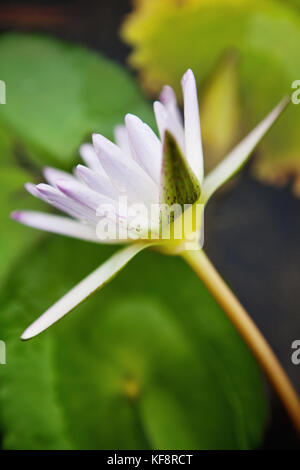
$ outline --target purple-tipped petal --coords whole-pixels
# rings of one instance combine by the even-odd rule
[[[149,126],[144,123],[137,117],[131,114],[127,114],[125,118],[126,127],[128,132],[129,140],[133,155],[136,160],[142,167],[152,178],[157,183],[159,183],[162,160],[162,144]]]
[[[13,220],[18,221],[16,222],[21,222],[22,214],[23,211],[17,210],[15,211],[14,211],[10,214],[10,218]]]
[[[57,209],[64,212],[70,216],[78,219],[92,222],[96,222],[97,220],[94,216],[94,214],[87,214],[86,210],[83,210],[80,206],[76,206],[74,202],[71,201],[54,187],[42,183],[38,185],[35,185],[31,183],[26,183],[25,188],[30,194],[51,205]]]
[[[86,225],[80,222],[65,217],[34,211],[16,211],[11,214],[11,218],[25,225],[49,232],[60,234],[89,241],[100,242],[97,236],[95,228],[89,225]]]
[[[184,100],[184,118],[185,140],[185,154],[188,161],[196,176],[202,185],[203,177],[203,157],[201,137],[200,121],[196,83],[195,78],[192,71],[189,68],[182,78],[182,85]]]
[[[98,219],[97,222],[99,221],[99,218],[105,216],[114,220],[117,213],[119,209],[119,204],[118,200],[109,197],[98,193],[86,187],[80,183],[75,183],[65,180],[58,180],[57,185],[58,189],[64,193],[67,197],[81,205],[84,208],[92,213]]]
[[[29,339],[39,334],[72,310],[87,298],[98,290],[104,287],[109,281],[113,279],[120,270],[140,251],[148,246],[148,245],[140,243],[130,245],[116,253],[97,269],[88,276],[59,300],[51,307],[28,328],[24,332],[21,337],[24,340]]]
[[[95,211],[93,211],[72,200],[65,195],[61,193],[58,189],[46,184],[41,183],[35,187],[40,195],[40,198],[52,205],[54,207],[68,214],[72,217],[78,218],[78,219],[91,222],[93,223],[97,223],[98,219],[96,216]]]

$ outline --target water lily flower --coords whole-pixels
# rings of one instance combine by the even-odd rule
[[[167,240],[160,238],[160,222],[156,221],[155,231],[157,238],[153,240],[144,236],[135,240],[131,235],[138,233],[138,226],[130,225],[136,219],[136,211],[124,217],[118,200],[125,195],[131,205],[142,204],[148,209],[154,204],[170,206],[175,203],[182,207],[188,206],[192,208],[199,204],[204,206],[216,190],[242,167],[257,144],[277,118],[287,103],[286,99],[279,103],[229,154],[214,170],[204,177],[204,171],[199,112],[195,77],[190,69],[182,77],[182,84],[184,108],[183,119],[177,105],[175,94],[171,87],[165,86],[158,101],[153,104],[160,138],[153,132],[151,128],[137,117],[129,114],[125,116],[125,126],[118,126],[115,130],[115,144],[99,134],[93,134],[93,145],[87,144],[82,145],[80,152],[85,165],[78,165],[72,175],[54,168],[44,168],[44,175],[47,182],[35,185],[27,182],[26,189],[33,195],[68,215],[64,216],[30,211],[14,211],[12,218],[26,225],[40,229],[98,243],[120,243],[120,238],[100,239],[97,227],[100,222],[110,223],[116,227],[121,224],[125,225],[127,230],[126,246],[116,253],[59,300],[25,330],[21,339],[28,339],[40,333],[72,310],[93,293],[105,285],[139,252],[154,243],[171,252],[180,246],[188,234],[183,233],[182,240]],[[200,226],[193,228],[193,234],[198,238],[200,231]],[[109,205],[111,209],[107,214],[98,210]],[[168,219],[168,225],[176,222],[177,217],[173,220]]]

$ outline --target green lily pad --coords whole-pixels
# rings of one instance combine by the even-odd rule
[[[12,137],[7,131],[7,130],[0,126],[0,165],[1,169],[4,166],[11,165],[15,164],[15,159],[14,146]]]
[[[7,344],[7,364],[0,368],[0,414],[4,449],[51,449],[55,448],[104,449],[229,449],[258,447],[262,439],[266,420],[266,404],[260,373],[255,360],[229,321],[199,280],[182,260],[148,251],[141,254],[120,273],[118,277],[102,291],[90,298],[71,314],[38,337],[25,343],[18,339],[23,330],[52,303],[111,254],[114,248],[105,246],[100,247],[75,240],[52,237],[44,241],[23,259],[7,282],[2,294],[0,323],[1,337]]]
[[[0,222],[1,226],[0,237],[0,286],[8,272],[20,256],[22,256],[26,251],[42,234],[34,229],[29,229],[21,225],[10,219],[10,213],[16,209],[24,209],[30,207],[34,209],[40,208],[45,205],[31,197],[24,189],[24,183],[30,180],[33,177],[26,171],[13,166],[0,166]]]
[[[146,89],[156,94],[163,84],[168,83],[174,86],[180,97],[180,78],[189,67],[194,71],[200,91],[225,51],[234,50],[239,54],[239,71],[238,76],[240,99],[240,104],[243,114],[236,131],[238,136],[244,135],[270,111],[283,96],[293,92],[292,83],[299,78],[300,62],[299,50],[300,40],[300,27],[299,2],[244,0],[238,2],[231,0],[220,0],[213,2],[206,0],[192,0],[184,2],[173,0],[156,0],[149,2],[141,0],[125,22],[122,33],[125,40],[134,47],[129,62],[139,70],[141,81]],[[294,189],[296,194],[300,193],[300,135],[299,131],[300,119],[300,106],[295,105],[290,107],[258,148],[258,156],[253,167],[255,175],[264,181],[282,184],[289,180],[291,173],[295,176]],[[220,110],[227,104],[228,96],[218,99]],[[216,111],[217,120],[222,111]],[[227,150],[225,141],[223,156]],[[208,126],[204,121],[203,130]],[[224,83],[224,93],[226,93],[226,83]]]
[[[147,121],[151,120],[150,108],[128,74],[119,66],[97,54],[80,47],[47,37],[17,34],[9,34],[1,36],[0,45],[1,78],[6,84],[6,105],[0,105],[0,119],[23,144],[29,156],[39,163],[48,163],[68,167],[78,156],[77,151],[80,144],[84,139],[90,140],[91,133],[97,131],[111,138],[114,125],[123,122],[124,116],[127,112],[138,114]]]
[[[242,117],[242,113],[240,101],[239,78],[239,57],[234,52],[229,52],[223,55],[213,72],[207,77],[206,81],[202,87],[199,99],[201,112],[201,126],[203,139],[203,150],[205,158],[205,173],[210,172],[238,142],[241,137],[240,132],[240,125]]]

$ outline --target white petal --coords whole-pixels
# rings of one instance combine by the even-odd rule
[[[37,191],[40,196],[39,197],[53,206],[58,209],[65,212],[73,217],[86,221],[97,223],[97,218],[94,210],[92,210],[76,202],[60,192],[58,189],[46,184],[41,183],[35,187]]]
[[[148,245],[140,243],[130,245],[116,253],[97,269],[89,275],[51,307],[28,328],[24,332],[21,337],[24,340],[35,336],[50,326],[72,310],[92,294],[103,287],[140,251],[148,246]]]
[[[57,186],[59,190],[69,198],[75,201],[84,207],[88,208],[96,214],[99,207],[102,203],[109,203],[111,199],[106,196],[100,194],[90,189],[81,183],[79,182],[74,182],[67,180],[62,179],[57,181]]]
[[[123,125],[119,125],[114,128],[114,130],[115,140],[117,144],[126,155],[131,157],[131,151],[129,141],[129,139],[126,127]]]
[[[176,114],[172,110],[168,110],[161,102],[157,101],[154,104],[154,111],[159,132],[161,140],[164,141],[164,135],[166,130],[169,130],[176,140],[184,155],[185,153],[184,130],[182,125],[178,118],[176,118]]]
[[[185,154],[188,161],[196,176],[202,185],[203,175],[203,155],[201,137],[200,121],[196,83],[195,78],[192,71],[189,69],[184,75],[182,79],[182,85],[184,101],[184,117],[185,139]]]
[[[29,193],[38,198],[51,205],[57,209],[66,213],[72,217],[82,220],[93,222],[97,222],[98,219],[89,217],[85,210],[83,211],[81,207],[76,207],[75,203],[67,198],[56,189],[51,186],[44,184],[35,185],[31,183],[26,183],[25,188]]]
[[[157,101],[155,101],[153,105],[156,121],[161,141],[163,141],[164,137],[165,131],[167,128],[167,112],[164,106],[161,102]]]
[[[160,100],[164,105],[173,118],[176,122],[176,125],[182,128],[182,133],[183,131],[183,122],[181,114],[177,104],[176,96],[174,91],[171,86],[165,85],[162,90],[161,94],[160,95]]]
[[[66,172],[55,168],[49,167],[44,167],[43,172],[44,176],[48,183],[55,187],[56,185],[56,180],[64,178],[65,179],[69,179],[75,181],[75,180],[74,176],[69,173]]]
[[[118,146],[114,144],[100,134],[93,134],[93,141],[96,151],[107,174],[117,190],[127,196],[130,202],[150,203],[159,201],[158,187],[146,172],[132,159],[127,157]]]
[[[85,162],[87,166],[93,170],[98,172],[103,175],[107,177],[106,173],[103,168],[98,157],[92,144],[91,144],[85,143],[87,144],[82,144],[79,150],[79,152],[83,161]]]
[[[125,118],[126,127],[128,132],[130,147],[132,151],[132,154],[145,171],[149,174],[154,181],[158,183],[160,179],[161,166],[162,162],[162,144],[148,125],[143,122],[137,117],[131,114],[127,114]]]
[[[284,98],[267,116],[264,120],[263,120],[239,143],[218,166],[209,173],[205,178],[203,188],[203,192],[204,202],[207,202],[208,200],[215,191],[231,177],[244,165],[251,153],[262,138],[279,116],[288,103],[290,98]]]
[[[26,182],[24,186],[27,191],[32,195],[42,200],[47,201],[47,198],[42,194],[38,191],[37,187],[38,186],[29,182]]]
[[[25,225],[49,232],[56,233],[89,241],[100,242],[99,238],[97,236],[95,226],[86,225],[80,222],[75,221],[69,218],[40,212],[30,211],[16,211],[11,214],[11,218]]]
[[[75,170],[75,174],[89,187],[93,190],[109,197],[116,198],[117,194],[115,189],[112,185],[109,179],[105,176],[82,165],[78,165]]]
[[[177,102],[175,93],[173,89],[173,88],[168,85],[165,85],[163,88],[161,93],[160,94],[160,100],[167,108],[170,107],[177,107]]]
[[[97,223],[104,215],[108,218],[115,220],[117,215],[119,211],[119,203],[118,199],[112,198],[102,194],[96,192],[92,190],[80,183],[74,183],[70,181],[66,180],[57,180],[57,185],[58,189],[64,193],[68,197],[76,202],[91,213],[97,219]]]

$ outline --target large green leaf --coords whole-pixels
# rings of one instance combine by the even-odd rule
[[[42,202],[35,200],[24,190],[24,183],[33,178],[29,173],[14,166],[0,166],[0,223],[1,227],[0,236],[0,284],[2,283],[8,271],[16,261],[37,239],[41,235],[38,231],[24,227],[10,219],[10,213],[17,208],[24,209],[30,205],[31,208],[41,208]]]
[[[146,121],[150,120],[149,108],[132,80],[122,68],[97,54],[78,46],[64,43],[50,38],[17,34],[9,34],[1,37],[0,46],[1,79],[6,82],[6,105],[0,105],[0,120],[11,129],[12,133],[22,141],[28,154],[40,162],[54,162],[59,165],[69,166],[74,158],[78,158],[77,149],[83,139],[89,139],[92,132],[96,131],[112,137],[113,126],[122,122],[126,112],[138,114]]]
[[[45,240],[23,260],[8,281],[2,294],[0,309],[0,335],[7,345],[7,364],[0,368],[0,405],[4,447],[12,449],[90,448],[131,449],[147,448],[168,449],[180,449],[248,448],[260,446],[266,418],[266,407],[259,370],[250,352],[208,292],[182,260],[152,252],[142,253],[110,284],[100,293],[90,298],[69,316],[33,340],[23,343],[18,339],[23,330],[44,310],[112,253],[113,247],[95,245],[58,237]]]
[[[12,136],[6,131],[8,130],[0,126],[0,166],[12,165],[15,164],[15,151]]]
[[[205,156],[205,169],[206,173],[212,170],[237,143],[240,136],[240,125],[242,114],[240,103],[239,76],[238,55],[231,52],[225,54],[215,68],[212,74],[207,77],[205,84],[201,88],[200,98],[201,120],[201,125],[203,145],[203,152]]]
[[[292,2],[269,0],[217,0],[213,2],[209,0],[188,0],[181,2],[174,0],[141,0],[124,25],[123,36],[134,48],[130,59],[132,64],[139,69],[141,79],[146,89],[156,93],[165,82],[173,85],[180,96],[180,78],[188,67],[193,68],[200,90],[226,50],[233,49],[239,54],[238,75],[241,104],[244,113],[237,129],[237,136],[241,137],[248,131],[287,93],[292,93],[292,83],[299,78],[300,62],[299,48],[300,42],[300,18],[299,11],[295,6],[300,2]],[[284,182],[287,175],[293,174],[300,175],[300,107],[295,105],[290,107],[283,118],[274,128],[259,147],[258,152],[262,156],[255,161],[255,172],[258,177],[271,182]],[[228,107],[228,99],[215,97],[220,108]],[[300,176],[293,187],[299,193]],[[203,128],[204,132],[210,124],[204,121]],[[205,146],[210,146],[204,134],[203,139]],[[212,117],[204,112],[203,120]],[[216,120],[221,115],[221,111],[216,111]],[[224,81],[224,95],[228,87]],[[225,142],[223,154],[228,150]],[[227,112],[228,120],[233,112]]]

